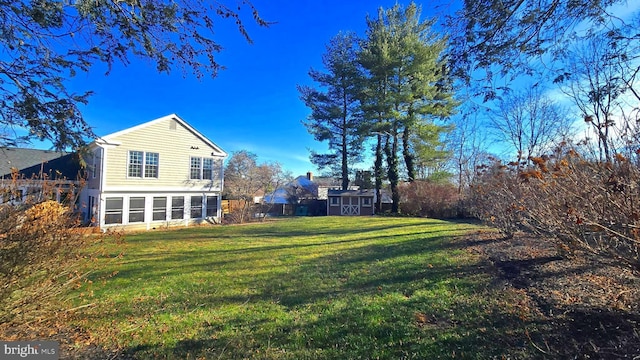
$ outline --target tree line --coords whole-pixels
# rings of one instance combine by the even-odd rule
[[[339,33],[329,41],[322,59],[324,71],[312,69],[308,74],[317,86],[299,86],[300,97],[312,112],[304,124],[316,140],[328,142],[329,153],[311,153],[311,160],[320,170],[325,169],[341,179],[342,189],[348,190],[349,178],[355,171],[354,166],[368,156],[366,145],[373,143],[373,174],[378,202],[376,206],[380,209],[382,181],[388,181],[392,199],[392,212],[397,212],[400,198],[398,187],[401,178],[411,182],[426,168],[444,157],[442,135],[452,128],[443,121],[453,114],[459,102],[454,98],[453,82],[445,51],[447,44],[446,38],[433,30],[435,19],[421,20],[421,8],[413,2],[406,7],[398,5],[388,9],[380,8],[376,17],[367,16],[366,36],[360,37],[354,33]]]
[[[387,185],[393,197],[393,213],[398,210],[398,182],[412,182],[417,179],[443,179],[455,183],[461,196],[477,177],[477,167],[498,158],[524,168],[533,165],[532,158],[551,155],[559,143],[583,144],[590,157],[598,161],[612,161],[619,152],[636,159],[633,149],[638,148],[638,93],[636,83],[640,69],[638,62],[640,51],[638,30],[640,22],[638,13],[626,16],[622,1],[568,2],[549,0],[534,2],[488,0],[484,1],[465,1],[459,10],[441,17],[438,27],[435,18],[421,20],[421,8],[413,1],[405,7],[398,4],[366,18],[367,30],[363,37],[353,33],[340,33],[330,40],[322,58],[323,70],[312,69],[309,74],[314,86],[299,86],[300,97],[312,112],[304,124],[316,140],[327,143],[329,152],[311,154],[311,161],[320,168],[341,179],[343,189],[347,189],[357,166],[362,166],[363,157],[370,162],[376,189]]]

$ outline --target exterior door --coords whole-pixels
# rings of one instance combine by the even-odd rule
[[[341,215],[359,215],[360,213],[359,198],[357,197],[341,197],[342,200]]]

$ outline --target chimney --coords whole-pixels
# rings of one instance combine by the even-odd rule
[[[313,181],[313,173],[311,172],[307,172],[307,178],[309,181]]]

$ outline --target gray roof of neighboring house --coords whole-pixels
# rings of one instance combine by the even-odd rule
[[[334,177],[328,177],[316,176],[312,179],[315,184],[321,187],[330,187],[341,186],[341,180]]]
[[[17,148],[0,148],[0,177],[7,178],[11,176],[11,168],[16,168],[26,178],[39,177],[41,173],[47,174],[49,179],[64,178],[72,180],[76,180],[81,170],[80,159],[76,153],[60,152],[45,150]]]
[[[263,199],[266,203],[281,204],[287,204],[290,196],[295,194],[296,196],[306,198],[317,198],[318,194],[318,185],[316,184],[305,176],[300,176],[295,179],[272,193],[265,195]]]

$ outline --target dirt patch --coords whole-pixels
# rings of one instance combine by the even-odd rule
[[[538,352],[532,357],[549,358],[590,359],[640,359],[640,278],[638,273],[609,261],[582,252],[566,253],[554,240],[537,238],[529,235],[520,234],[508,239],[494,232],[483,231],[461,240],[467,249],[481,256],[495,275],[494,286],[508,287],[520,291],[526,297],[531,317],[525,325],[530,328],[530,342]]]

